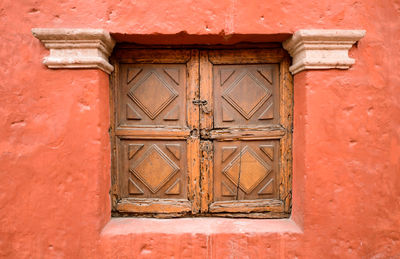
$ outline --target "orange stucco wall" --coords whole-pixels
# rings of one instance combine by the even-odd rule
[[[9,258],[400,258],[400,2],[396,0],[280,0],[261,1],[223,0],[197,0],[101,1],[5,0],[0,3],[0,257]],[[32,27],[55,27],[104,28],[114,34],[117,39],[153,42],[153,33],[166,34],[169,43],[231,43],[235,40],[282,40],[298,29],[320,28],[327,29],[365,29],[368,33],[349,53],[357,62],[350,70],[304,71],[294,77],[295,98],[294,131],[293,211],[291,220],[243,220],[235,221],[210,219],[182,220],[111,220],[108,192],[110,187],[110,168],[108,75],[98,70],[49,70],[40,61],[49,52],[30,33]]]

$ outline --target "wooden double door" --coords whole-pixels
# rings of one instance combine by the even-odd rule
[[[117,49],[112,60],[116,68],[113,77],[111,96],[112,110],[111,126],[113,153],[112,191],[113,214],[117,215],[124,214],[164,217],[183,215],[205,215],[251,217],[287,217],[290,212],[292,98],[291,77],[287,70],[289,64],[287,55],[281,48],[263,49],[201,50],[197,49],[127,49]]]

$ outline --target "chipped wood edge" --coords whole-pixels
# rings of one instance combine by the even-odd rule
[[[275,139],[279,139],[283,137],[286,133],[286,129],[280,127],[275,128],[267,128],[263,129],[253,130],[240,130],[236,129],[228,130],[214,130],[210,131],[209,135],[209,139],[220,141],[246,140],[260,140]]]
[[[267,59],[269,63],[279,63],[285,55],[283,48],[274,48],[270,49],[253,49],[221,50],[209,50],[209,60],[212,64],[216,65],[221,64],[238,64],[238,59],[243,64],[255,64],[264,63]]]
[[[199,212],[201,207],[200,186],[200,147],[200,141],[198,133],[200,116],[199,106],[193,104],[192,100],[198,99],[199,95],[199,50],[192,50],[190,59],[187,63],[187,91],[186,95],[187,121],[190,131],[190,136],[187,140],[187,157],[188,179],[187,177],[188,185],[188,198],[191,203],[191,211],[194,215]]]
[[[200,142],[201,158],[201,168],[200,166],[201,172],[201,213],[205,213],[209,212],[209,206],[213,199],[213,188],[214,170],[213,165],[214,167],[214,162],[213,158],[214,156],[213,148],[213,144],[211,141],[203,140]]]
[[[274,199],[267,199],[263,200],[251,200],[239,201],[235,200],[231,201],[219,201],[213,202],[210,206],[210,213],[222,213],[224,212],[229,213],[243,213],[262,212],[277,213],[281,213],[285,212],[284,209],[284,205],[282,201]]]
[[[280,62],[280,103],[279,107],[280,111],[280,123],[283,128],[285,128],[286,133],[280,140],[280,158],[279,187],[279,199],[284,203],[284,212],[289,213],[291,212],[292,177],[292,142],[293,120],[293,78],[289,71],[290,59],[288,55]]]
[[[117,210],[122,213],[127,212],[132,212],[140,214],[143,213],[155,213],[153,214],[162,213],[166,214],[169,213],[186,213],[191,211],[191,204],[188,200],[168,199],[155,199],[157,198],[152,199],[148,198],[144,199],[138,198],[125,198],[118,202],[117,206]]]
[[[200,51],[199,68],[201,80],[200,81],[200,100],[207,100],[211,112],[207,114],[202,112],[200,118],[200,134],[204,136],[204,133],[213,128],[214,105],[213,92],[212,64],[209,60],[209,51]],[[201,162],[200,166],[201,176],[201,212],[204,213],[208,212],[210,203],[213,199],[213,143],[203,139],[200,144],[200,152]]]
[[[171,129],[149,128],[135,128],[129,127],[131,128],[119,128],[115,129],[115,135],[116,135],[123,139],[185,139],[189,138],[190,134],[190,129]],[[155,131],[148,131],[153,130]]]
[[[154,64],[158,63],[171,64],[186,64],[191,61],[192,55],[191,57],[192,51],[189,49],[176,49],[154,48],[150,47],[146,49],[134,49],[136,48],[123,49],[119,48],[119,44],[117,49],[116,47],[113,55],[118,59],[120,63],[137,63]],[[176,55],[177,52],[180,55]]]
[[[110,62],[115,68],[114,72],[110,74],[109,83],[109,91],[110,113],[110,123],[109,134],[111,145],[111,186],[110,191],[111,207],[112,211],[117,211],[117,204],[120,196],[119,187],[119,179],[117,171],[118,170],[117,159],[117,140],[115,132],[116,124],[116,109],[115,104],[116,92],[116,88],[119,84],[119,79],[117,75],[119,74],[119,67],[116,60],[111,58]]]

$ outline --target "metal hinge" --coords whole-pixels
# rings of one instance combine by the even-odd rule
[[[196,105],[199,105],[201,107],[202,111],[202,112],[207,114],[211,112],[211,111],[208,104],[207,100],[203,100],[197,99],[198,100],[193,100],[192,103]]]

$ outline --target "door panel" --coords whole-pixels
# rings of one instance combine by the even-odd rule
[[[187,198],[187,162],[186,141],[164,140],[152,141],[154,140],[120,140],[118,154],[120,163],[118,171],[122,172],[120,185],[124,191],[120,194],[124,197],[141,198]]]
[[[261,64],[259,65],[217,65],[213,67],[214,103],[215,103],[214,124],[215,128],[240,127],[257,127],[279,123],[279,69],[277,64]]]
[[[117,121],[119,127],[127,127],[131,126],[140,127],[149,127],[172,126],[182,127],[186,126],[186,102],[186,66],[183,64],[123,64],[121,67],[121,84],[117,102],[119,104]]]
[[[277,159],[279,154],[279,140],[247,141],[214,142],[214,201],[239,200],[246,200],[278,198],[277,191],[277,187],[279,168],[279,159]]]

